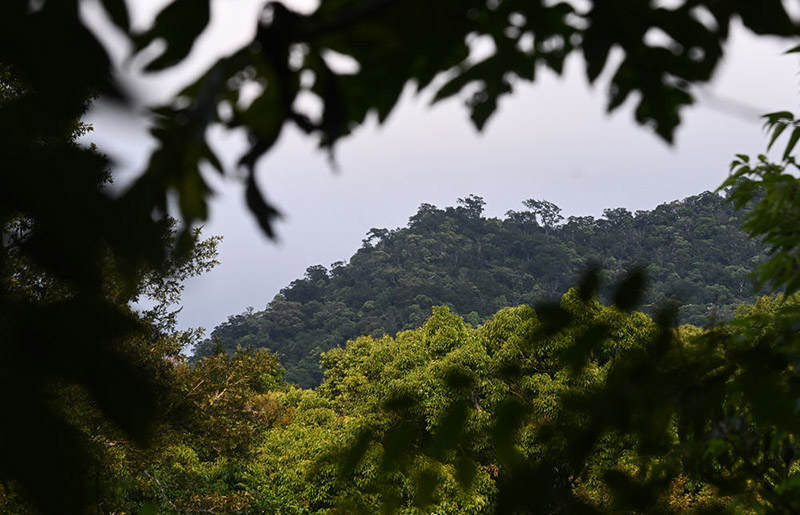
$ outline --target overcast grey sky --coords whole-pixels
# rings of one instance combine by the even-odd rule
[[[782,55],[793,43],[785,40],[757,38],[738,26],[733,32],[723,64],[695,107],[687,110],[672,148],[632,121],[630,103],[610,117],[605,114],[605,80],[589,88],[580,59],[571,59],[562,78],[543,71],[534,85],[519,83],[481,135],[473,129],[460,99],[429,107],[430,94],[407,91],[386,124],[378,127],[373,119],[337,148],[338,173],[331,170],[326,155],[316,150],[315,142],[292,130],[285,131],[277,147],[259,163],[259,180],[268,197],[279,206],[285,217],[278,223],[279,242],[271,242],[263,237],[243,203],[243,187],[233,176],[224,181],[207,174],[216,192],[205,235],[223,235],[219,268],[186,284],[180,326],[212,328],[250,305],[261,310],[281,288],[302,275],[307,266],[345,260],[355,252],[370,227],[394,228],[404,225],[422,202],[444,207],[471,193],[484,197],[488,216],[502,216],[508,209],[519,209],[524,198],[546,199],[559,205],[565,215],[601,215],[604,208],[653,209],[656,205],[716,188],[725,178],[734,153],[762,153],[766,140],[756,114],[798,107],[800,87],[797,56]],[[190,76],[218,55],[235,49],[250,38],[260,3],[254,0],[219,0],[214,3],[214,22],[183,69],[169,76],[143,78],[123,70],[124,78],[147,101],[166,100]],[[153,146],[143,121],[100,105],[88,117],[96,129],[90,139],[115,159],[121,184],[143,166]],[[236,135],[216,134],[213,141],[222,156],[232,163],[242,143]],[[162,1],[137,2],[134,22],[145,27]],[[110,33],[104,36],[121,62],[127,52]]]

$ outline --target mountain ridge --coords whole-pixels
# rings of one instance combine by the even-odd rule
[[[728,320],[737,305],[754,300],[757,293],[748,273],[764,259],[764,253],[740,228],[744,212],[735,210],[725,195],[708,192],[657,206],[654,210],[631,212],[624,208],[606,209],[601,218],[571,216],[565,220],[559,207],[545,200],[523,200],[524,211],[509,210],[503,219],[483,217],[485,201],[474,194],[458,200],[457,206],[442,208],[423,203],[405,226],[397,229],[371,228],[350,261],[335,261],[329,269],[319,264],[308,267],[304,277],[289,284],[261,311],[249,310],[229,317],[196,347],[196,359],[220,350],[232,352],[238,347],[266,347],[279,355],[289,381],[305,387],[318,385],[323,377],[318,365],[319,354],[361,335],[379,336],[417,327],[430,315],[432,306],[445,305],[475,327],[503,307],[532,303],[562,296],[590,262],[597,264],[612,280],[633,266],[645,265],[649,279],[644,311],[648,313],[671,298],[681,303],[680,322],[701,325],[714,319]]]

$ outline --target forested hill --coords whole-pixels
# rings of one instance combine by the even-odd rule
[[[658,206],[655,210],[631,212],[623,208],[605,210],[603,217],[562,217],[558,207],[546,201],[526,200],[521,211],[508,211],[504,219],[483,217],[484,199],[473,195],[458,201],[458,206],[441,209],[424,203],[410,219],[407,227],[393,230],[372,228],[362,246],[347,262],[333,262],[330,270],[319,264],[308,268],[304,278],[292,282],[261,311],[247,310],[215,328],[209,338],[196,347],[196,357],[208,355],[221,345],[229,352],[240,346],[266,347],[278,353],[288,380],[307,387],[319,384],[323,378],[318,363],[320,353],[361,335],[394,334],[400,330],[418,327],[430,315],[432,306],[446,305],[475,326],[503,307],[525,304],[564,294],[590,261],[598,262],[610,278],[636,264],[648,264],[647,310],[672,297],[681,303],[680,322],[703,325],[710,319],[729,319],[738,304],[754,299],[754,287],[747,274],[763,257],[762,250],[739,229],[742,215],[722,195],[707,193]]]

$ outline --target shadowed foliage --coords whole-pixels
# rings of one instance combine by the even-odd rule
[[[731,19],[737,15],[756,34],[796,35],[797,28],[778,1],[691,1],[673,10],[629,0],[590,3],[587,12],[576,12],[569,4],[532,1],[329,0],[305,16],[276,3],[267,3],[252,44],[219,61],[183,92],[178,103],[153,109],[157,146],[147,168],[130,188],[112,197],[102,185],[107,177],[108,161],[94,150],[76,145],[74,138],[89,98],[98,94],[124,101],[120,86],[114,83],[106,51],[82,22],[78,0],[49,1],[5,0],[0,7],[0,153],[4,160],[0,183],[0,229],[2,233],[0,315],[3,386],[12,393],[0,427],[0,477],[19,480],[45,512],[80,512],[91,495],[85,479],[86,443],[64,419],[53,400],[62,382],[84,387],[105,415],[135,441],[146,443],[156,412],[156,387],[150,375],[129,356],[124,344],[149,330],[126,306],[136,295],[144,270],[168,274],[170,260],[189,260],[194,224],[207,218],[209,189],[198,166],[205,162],[222,169],[205,139],[209,127],[244,128],[253,143],[239,161],[248,169],[247,203],[268,235],[276,212],[263,198],[254,177],[254,162],[272,147],[287,122],[316,137],[325,149],[350,132],[372,111],[385,120],[407,82],[425,88],[440,72],[448,75],[436,97],[444,98],[475,82],[479,89],[468,101],[475,125],[482,128],[502,95],[511,91],[514,77],[531,80],[540,65],[559,72],[566,56],[576,51],[585,59],[590,81],[604,68],[610,47],[621,47],[624,58],[614,73],[609,92],[609,109],[614,109],[632,93],[639,93],[636,121],[652,125],[657,134],[669,142],[679,121],[679,108],[692,102],[690,85],[708,80],[721,58]],[[166,50],[147,65],[149,71],[161,71],[186,59],[209,20],[210,0],[175,0],[162,10],[151,29],[131,35],[125,0],[102,0],[101,4],[119,31],[141,51],[158,39]],[[469,61],[469,39],[489,35],[497,51],[481,62]],[[321,116],[296,111],[295,99],[306,90],[323,100]],[[168,238],[167,205],[174,198],[181,221],[175,241]],[[656,27],[673,38],[666,48],[645,43],[645,34]],[[356,73],[338,73],[331,52],[346,56],[358,63]],[[262,90],[249,105],[239,97],[246,83]],[[705,10],[715,21],[708,26],[695,20],[693,9]],[[19,262],[35,268],[21,274],[31,282],[17,285]],[[14,234],[17,223],[29,224],[24,232]],[[38,459],[53,466],[33,469]]]

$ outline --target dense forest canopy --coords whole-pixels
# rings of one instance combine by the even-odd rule
[[[762,299],[737,311],[737,325],[704,329],[688,326],[668,330],[668,340],[660,323],[645,314],[602,305],[581,289],[571,289],[554,307],[534,309],[528,306],[501,309],[476,329],[445,307],[436,307],[419,328],[379,337],[362,336],[324,354],[325,381],[317,389],[305,390],[284,382],[276,356],[263,348],[211,355],[193,366],[180,359],[160,363],[160,413],[152,445],[143,450],[124,438],[76,388],[62,391],[62,407],[81,430],[92,438],[93,466],[89,469],[97,513],[404,513],[479,514],[524,512],[558,513],[593,512],[726,513],[737,510],[789,513],[797,506],[795,481],[800,451],[779,429],[794,417],[784,411],[789,398],[779,398],[761,409],[755,401],[763,389],[788,386],[796,375],[790,368],[766,376],[758,372],[782,355],[775,342],[798,313],[798,299]],[[31,509],[26,497],[15,483],[0,483],[0,511],[23,514]],[[666,359],[659,367],[642,358],[661,340]],[[554,331],[552,309],[560,310],[571,321]],[[730,413],[731,407],[741,403],[753,413]],[[581,347],[590,342],[592,354],[583,358]]]
[[[723,56],[732,21],[738,19],[755,34],[795,37],[799,28],[780,1],[692,0],[670,7],[624,0],[572,3],[511,0],[329,0],[304,15],[272,1],[254,22],[255,37],[251,44],[217,62],[170,105],[151,108],[157,145],[146,168],[130,188],[112,197],[104,187],[109,161],[95,149],[77,146],[73,137],[90,99],[99,94],[126,103],[125,86],[114,77],[109,54],[80,16],[86,2],[9,0],[0,4],[0,147],[5,164],[0,178],[0,332],[2,385],[8,396],[0,426],[0,501],[11,511],[81,512],[96,506],[96,512],[269,511],[276,505],[295,512],[428,506],[441,500],[458,509],[641,508],[685,474],[696,497],[708,483],[726,503],[767,510],[797,511],[795,403],[791,303],[779,303],[695,343],[682,340],[660,314],[653,330],[604,371],[603,334],[626,321],[599,321],[568,342],[569,373],[586,374],[566,396],[543,418],[520,418],[528,409],[485,401],[473,409],[491,416],[477,430],[491,439],[496,454],[462,448],[461,430],[472,415],[468,403],[484,375],[444,374],[454,404],[437,411],[439,426],[411,395],[394,396],[378,387],[375,395],[395,419],[358,404],[390,426],[347,417],[336,396],[356,397],[364,377],[345,362],[340,369],[344,387],[320,396],[281,385],[274,357],[265,352],[231,358],[216,354],[194,368],[184,366],[179,350],[192,337],[131,310],[128,303],[148,289],[148,275],[168,298],[173,280],[203,268],[196,255],[196,224],[208,218],[210,187],[200,168],[201,162],[226,172],[206,138],[211,127],[246,131],[250,145],[238,162],[245,169],[246,203],[269,236],[276,211],[261,195],[255,176],[256,161],[271,149],[286,125],[294,125],[329,150],[373,113],[385,121],[407,83],[423,88],[444,77],[435,94],[439,100],[478,85],[467,103],[475,126],[481,129],[516,80],[533,81],[539,68],[560,72],[568,55],[580,55],[591,83],[610,68],[609,111],[636,96],[635,120],[671,142],[682,108],[694,102],[692,86],[709,81]],[[760,277],[792,291],[800,287],[795,231],[797,182],[786,170],[796,166],[790,153],[800,136],[797,120],[785,113],[774,117],[773,135],[793,126],[787,151],[779,164],[738,162],[736,175],[767,191],[747,222],[750,234],[764,237],[772,253]],[[126,0],[103,0],[97,4],[137,55],[160,44],[162,51],[145,65],[148,72],[162,71],[184,62],[211,19],[211,0],[176,0],[165,6],[145,32],[132,30]],[[262,447],[262,429],[298,420],[281,418],[281,405],[306,416],[310,434],[329,421],[355,424],[314,439],[298,439],[296,430],[273,447]],[[450,336],[469,340],[471,328],[439,312],[429,332],[417,334],[438,353],[457,351]],[[582,321],[573,301],[565,307],[538,309],[534,343]],[[634,464],[608,471],[590,466],[593,451],[622,433]],[[530,389],[537,369],[513,363],[492,372]],[[634,275],[613,295],[618,312],[633,307],[642,277]],[[478,62],[470,61],[469,35],[484,35],[495,41],[495,53]],[[353,443],[354,452],[317,462],[324,439]],[[356,73],[339,73],[324,60],[330,50],[350,57],[359,64]],[[295,100],[302,94],[316,96],[324,107],[319,117],[298,110]],[[292,441],[306,444],[292,479],[273,473],[289,467]],[[649,44],[646,35],[654,29],[672,37],[666,46]],[[591,488],[608,488],[609,496],[580,493],[583,478]],[[512,499],[504,491],[543,494],[535,499]],[[454,496],[435,498],[437,483],[447,484]],[[480,488],[479,500],[462,496],[473,484]],[[180,217],[175,234],[170,230],[169,213]],[[248,460],[261,448],[264,467]],[[422,377],[422,386],[434,384],[440,375]],[[255,86],[259,93],[251,103],[243,99]],[[317,472],[336,483],[309,480]],[[515,384],[499,393],[513,395],[520,391]],[[746,188],[736,201],[754,200]],[[523,443],[513,444],[520,426]],[[276,465],[264,456],[284,457]],[[288,390],[284,399],[269,394]]]
[[[407,227],[392,230],[372,228],[360,248],[348,261],[332,263],[330,270],[320,264],[309,267],[304,278],[292,282],[261,311],[249,310],[216,327],[196,351],[198,357],[207,355],[220,346],[232,354],[239,346],[271,349],[278,354],[287,372],[287,380],[305,387],[318,385],[323,377],[318,365],[319,354],[361,335],[380,336],[418,327],[427,318],[433,306],[446,305],[476,327],[501,308],[538,302],[563,295],[590,263],[598,265],[612,281],[634,266],[646,266],[648,287],[643,311],[650,313],[670,299],[680,303],[679,322],[700,325],[730,319],[737,305],[755,300],[756,289],[750,273],[766,256],[741,228],[744,212],[736,210],[725,194],[707,193],[661,205],[651,211],[630,212],[623,208],[607,209],[601,218],[571,216],[565,220],[557,206],[544,200],[525,199],[524,209],[508,211],[503,219],[484,217],[484,200],[474,194],[459,200],[458,206],[441,209],[424,203],[410,219]],[[600,292],[600,300],[609,301],[606,292]]]

